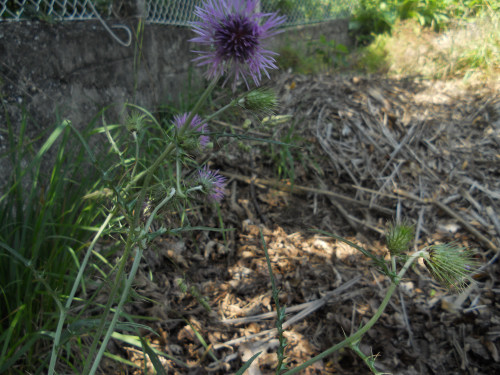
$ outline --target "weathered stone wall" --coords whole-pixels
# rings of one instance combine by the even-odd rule
[[[24,105],[40,129],[55,123],[57,111],[59,118],[68,118],[78,127],[86,125],[103,107],[116,104],[115,108],[121,108],[123,103],[130,102],[152,109],[168,100],[175,100],[180,90],[185,89],[191,59],[196,56],[189,50],[194,47],[188,41],[194,34],[187,28],[159,25],[145,25],[142,43],[134,40],[129,48],[115,42],[98,21],[67,22],[53,24],[37,21],[14,22],[0,22],[0,92],[13,120],[19,119],[19,105]],[[279,35],[271,43],[271,49],[278,49],[280,44],[313,39],[323,34],[342,43],[347,43],[347,21],[341,20],[290,29]],[[4,111],[0,111],[0,126],[5,126]],[[133,20],[127,24],[134,32],[138,22]],[[119,36],[126,37],[122,30],[114,30]]]
[[[51,24],[39,21],[18,22],[0,22],[0,99],[4,103],[0,108],[0,155],[7,150],[6,127],[6,110],[13,128],[20,127],[23,110],[27,112],[30,118],[26,131],[27,138],[32,139],[43,130],[52,129],[61,119],[69,119],[75,127],[81,129],[88,125],[101,109],[108,107],[105,113],[107,124],[114,123],[123,117],[123,103],[134,103],[152,111],[160,105],[169,102],[175,104],[180,92],[187,90],[189,71],[194,72],[192,85],[199,87],[205,84],[201,71],[197,71],[190,60],[197,56],[190,51],[194,46],[188,40],[195,35],[189,28],[146,24],[141,41],[133,40],[131,47],[124,47],[115,41],[98,21],[67,22]],[[346,19],[289,29],[270,40],[268,49],[276,50],[286,44],[298,47],[322,35],[344,44],[348,43]],[[8,158],[1,158],[0,163],[0,186],[10,170]],[[136,35],[137,18],[125,23]],[[49,167],[58,147],[53,147],[45,164]],[[123,30],[113,29],[123,39],[127,38]]]
[[[69,118],[77,127],[84,126],[103,107],[115,104],[118,109],[122,103],[131,102],[151,108],[168,99],[169,94],[175,97],[177,90],[184,85],[192,55],[188,41],[192,34],[188,29],[164,26],[145,26],[142,45],[134,41],[130,47],[123,47],[111,38],[98,21],[68,22],[51,25],[43,22],[28,21],[15,23],[0,23],[0,88],[4,102],[14,115],[19,104],[23,104],[39,126],[43,128],[54,122],[56,110],[61,118]],[[122,31],[115,31],[120,35]]]

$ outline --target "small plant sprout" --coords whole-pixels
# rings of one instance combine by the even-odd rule
[[[366,355],[359,349],[359,344],[364,334],[378,321],[388,304],[399,284],[413,263],[420,258],[423,258],[425,264],[435,279],[451,290],[462,290],[470,276],[476,270],[476,263],[470,250],[451,244],[435,245],[407,254],[410,243],[413,237],[413,228],[409,223],[391,223],[385,235],[391,258],[392,271],[388,269],[384,260],[379,258],[371,252],[339,236],[319,230],[314,231],[330,236],[355,248],[365,255],[373,259],[380,270],[390,278],[390,283],[383,300],[371,319],[352,334],[339,343],[322,352],[313,358],[290,370],[284,372],[283,375],[297,374],[307,367],[344,347],[350,347],[366,364],[374,374],[381,374],[374,366],[375,357]],[[397,258],[405,261],[402,267],[397,270]]]
[[[269,14],[256,13],[259,0],[206,0],[201,7],[196,7],[195,14],[201,20],[193,23],[193,30],[198,36],[190,40],[207,46],[209,50],[195,51],[201,55],[192,61],[197,61],[199,66],[209,66],[206,74],[209,79],[226,75],[225,83],[234,78],[232,86],[234,92],[238,80],[243,79],[249,89],[247,77],[251,78],[258,87],[263,73],[269,78],[268,69],[277,69],[274,57],[276,53],[263,48],[262,42],[279,32],[275,29],[285,21],[285,17],[279,16],[275,13]]]

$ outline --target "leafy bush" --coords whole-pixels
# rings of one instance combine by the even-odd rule
[[[491,4],[486,0],[469,0],[463,1],[451,0],[361,0],[358,7],[353,13],[353,16],[350,22],[350,30],[356,38],[359,43],[366,44],[372,41],[375,35],[391,32],[396,20],[416,19],[422,26],[432,27],[436,32],[446,27],[452,18],[465,17],[476,15],[484,9],[498,10],[499,4]]]
[[[358,9],[354,12],[349,24],[349,30],[356,38],[359,43],[366,44],[372,41],[375,35],[390,32],[397,18],[397,14],[394,5],[394,0],[386,2],[375,0],[361,0]]]
[[[369,45],[358,50],[356,56],[358,68],[369,73],[375,73],[416,76],[432,79],[463,78],[465,83],[477,83],[481,81],[496,82],[500,63],[500,56],[497,52],[500,41],[500,17],[492,12],[485,12],[458,25],[451,25],[438,35],[430,35],[431,31],[423,29],[414,19],[396,23],[392,35],[385,34],[377,35]]]
[[[277,61],[280,68],[284,70],[291,69],[295,72],[305,74],[324,73],[347,66],[346,56],[350,53],[346,46],[331,39],[327,39],[324,35],[320,35],[319,39],[292,46],[290,43],[280,49]]]

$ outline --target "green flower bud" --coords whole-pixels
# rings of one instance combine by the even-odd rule
[[[470,280],[470,276],[476,269],[477,263],[474,258],[474,254],[471,250],[458,246],[453,243],[445,244],[434,245],[428,248],[426,253],[423,256],[424,264],[435,279],[444,286],[451,290],[462,290],[466,285],[467,280]]]
[[[142,113],[135,111],[133,111],[128,117],[126,120],[126,128],[131,132],[135,132],[139,133],[142,130],[146,123],[146,115]]]
[[[406,222],[400,223],[391,223],[386,233],[386,244],[389,251],[393,256],[401,254],[406,252],[410,248],[410,243],[414,237],[414,229],[412,225]]]
[[[178,137],[178,141],[187,152],[193,152],[204,149],[210,143],[210,139],[208,135],[208,127],[203,118],[196,114],[195,114],[192,119],[190,124],[184,132],[182,137]],[[184,114],[174,116],[174,124],[180,133],[182,129],[186,127],[186,122],[190,115],[190,113],[182,113]]]
[[[260,88],[249,92],[241,99],[239,100],[238,104],[243,108],[250,111],[254,112],[258,114],[263,114],[267,115],[272,114],[277,106],[277,98],[274,92],[269,89]]]

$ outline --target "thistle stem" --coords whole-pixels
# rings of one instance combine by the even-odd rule
[[[107,318],[109,314],[116,295],[121,284],[122,277],[125,271],[125,267],[135,240],[135,234],[133,234],[137,228],[135,220],[134,225],[130,228],[125,247],[124,252],[120,261],[117,273],[105,307],[98,327],[89,351],[89,352],[82,374],[91,374],[89,373],[91,363],[98,344],[106,326]],[[93,368],[98,361],[98,358],[95,358]],[[103,347],[104,343],[102,343],[101,348]]]
[[[216,117],[227,110],[228,109],[234,106],[238,103],[238,99],[234,99],[229,103],[212,114],[206,117],[205,116],[205,121],[207,121],[207,122]]]
[[[125,272],[125,266],[132,250],[137,240],[136,236],[139,225],[141,209],[146,195],[147,189],[155,171],[174,149],[176,145],[173,141],[165,149],[162,153],[149,168],[133,177],[124,190],[126,192],[132,188],[139,179],[145,176],[144,182],[135,206],[135,212],[132,226],[130,227],[125,247],[115,279],[114,285],[110,292],[108,300],[98,328],[90,349],[88,358],[85,363],[83,373],[88,373],[93,354],[96,350],[106,324],[107,318],[111,310],[112,304],[120,286],[122,278]],[[194,116],[204,102],[215,87],[218,81],[218,76],[210,84],[198,100],[183,126],[179,131],[179,136],[183,135],[191,122]],[[120,310],[118,308],[113,318],[112,323],[108,329],[105,340],[101,345],[98,355],[95,359],[92,367],[91,374],[95,372],[111,335],[119,315]],[[135,271],[131,270],[125,289],[122,294],[120,304],[128,294],[129,286],[127,290],[128,281],[135,276]],[[142,255],[142,247],[139,245],[140,253],[135,256]]]
[[[186,197],[182,190],[180,185],[181,171],[181,165],[179,158],[177,158],[176,163],[176,177],[177,195],[178,193],[179,197],[184,198]]]
[[[136,252],[133,264],[128,277],[118,305],[116,309],[100,348],[89,374],[93,374],[95,373],[109,341],[114,331],[114,329],[122,312],[123,306],[128,295],[137,271],[143,251],[146,249],[146,244],[145,239],[140,239],[139,244],[136,248]],[[156,207],[149,218],[141,234],[141,238],[148,232],[153,220],[160,208],[164,206],[175,194],[176,190],[172,188],[169,194]]]
[[[395,280],[388,289],[384,298],[374,316],[362,327],[358,331],[339,343],[291,370],[284,372],[283,375],[288,375],[295,374],[311,365],[317,361],[322,359],[330,355],[336,351],[347,346],[349,346],[359,340],[378,320],[387,306],[400,281],[413,262],[418,258],[422,256],[425,250],[418,251],[411,255],[408,259]]]
[[[155,208],[149,218],[145,226],[144,231],[146,233],[148,232],[153,220],[157,214],[160,209],[175,195],[176,191],[173,187],[170,192]]]
[[[146,175],[146,176],[151,175],[175,148],[175,143],[172,142],[167,146],[163,152],[155,161],[149,168],[136,175],[127,185],[124,190],[127,191],[131,189],[133,185],[141,178]],[[182,137],[188,128],[197,111],[198,111],[215,87],[219,79],[216,76],[211,82],[207,88],[203,93],[191,111],[186,120],[183,126],[178,133],[179,137]],[[142,186],[147,188],[147,183]]]
[[[95,374],[98,368],[101,359],[107,347],[107,345],[114,331],[114,327],[115,327],[122,312],[123,306],[128,296],[133,281],[142,257],[143,250],[142,246],[137,246],[134,261],[128,277],[125,284],[124,290],[122,294],[119,302],[102,343],[95,359],[92,367],[89,373],[91,375]]]

